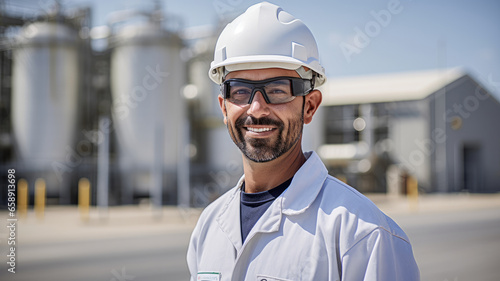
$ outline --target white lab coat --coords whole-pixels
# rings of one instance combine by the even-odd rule
[[[244,178],[239,181],[238,185],[220,197],[204,210],[193,232],[188,250],[187,259],[192,281],[197,280],[197,274],[201,272],[213,272],[220,273],[221,279],[226,281],[249,280],[269,281],[276,280],[331,280],[354,281],[369,280],[392,281],[399,280],[410,281],[419,280],[419,273],[408,238],[396,223],[384,214],[368,199],[357,191],[329,175],[323,163],[315,152],[306,153],[307,160],[295,175],[288,189],[276,199],[255,225],[242,246],[240,227],[240,188]]]

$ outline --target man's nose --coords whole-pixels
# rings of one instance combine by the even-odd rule
[[[247,112],[248,115],[253,117],[258,118],[269,115],[270,112],[269,107],[261,91],[257,91],[254,96],[249,108]]]

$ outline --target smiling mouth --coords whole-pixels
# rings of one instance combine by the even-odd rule
[[[260,128],[252,127],[245,127],[245,129],[251,132],[258,133],[266,132],[271,131],[276,129],[277,128],[269,127],[258,127]]]

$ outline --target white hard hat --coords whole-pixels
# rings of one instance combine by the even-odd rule
[[[227,25],[220,35],[216,44],[214,56],[209,73],[210,78],[216,83],[222,83],[225,73],[240,70],[268,68],[281,68],[295,70],[306,67],[315,73],[315,86],[321,86],[326,80],[324,69],[319,62],[319,55],[316,42],[311,32],[303,22],[284,11],[278,6],[265,2],[251,6],[244,13]]]

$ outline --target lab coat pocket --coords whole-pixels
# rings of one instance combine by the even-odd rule
[[[280,278],[268,276],[269,275],[257,275],[257,281],[292,281],[294,280]]]

